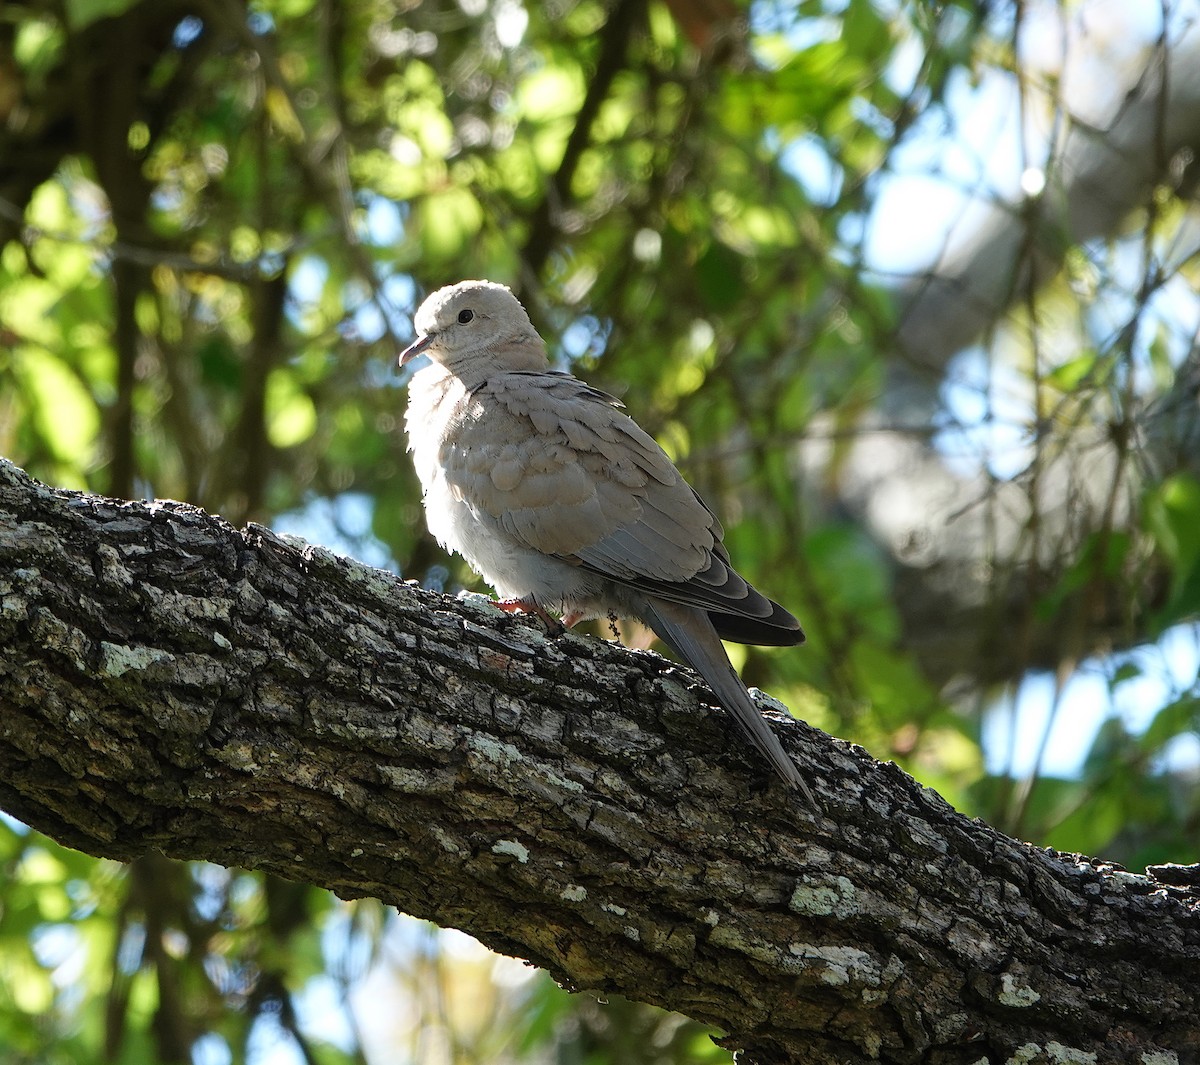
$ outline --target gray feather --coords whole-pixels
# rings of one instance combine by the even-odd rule
[[[815,809],[820,807],[796,766],[756,706],[730,663],[715,629],[706,612],[701,609],[661,600],[647,599],[641,607],[642,618],[658,636],[706,680],[721,705],[731,716],[745,735],[789,786],[802,792]]]

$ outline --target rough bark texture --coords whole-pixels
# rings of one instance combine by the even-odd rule
[[[1164,874],[1182,887],[1030,847],[959,815],[895,768],[789,719],[775,724],[826,805],[819,816],[762,772],[721,713],[707,710],[686,675],[656,656],[569,634],[553,639],[487,606],[426,593],[386,574],[252,526],[243,531],[182,503],[128,503],[47,489],[0,460],[0,806],[37,828],[91,853],[127,860],[148,850],[269,870],[353,896],[371,895],[535,962],[572,987],[614,991],[681,1011],[728,1031],[728,1044],[763,1062],[1184,1062],[1200,1060],[1200,902],[1186,875]]]

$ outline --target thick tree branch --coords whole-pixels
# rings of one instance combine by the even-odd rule
[[[1200,1056],[1200,901],[1191,890],[1034,849],[967,820],[898,771],[794,721],[776,723],[827,807],[818,817],[757,768],[722,714],[702,708],[686,677],[659,657],[572,635],[550,638],[482,604],[437,596],[320,549],[291,544],[254,525],[243,531],[182,503],[126,503],[44,488],[0,459],[0,806],[72,846],[124,860],[152,851],[269,870],[353,897],[371,895],[534,961],[571,986],[616,991],[719,1025],[756,1060],[822,1062],[1129,1061],[1184,1062]]]

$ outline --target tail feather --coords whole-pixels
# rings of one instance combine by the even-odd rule
[[[708,616],[721,639],[726,641],[764,646],[795,646],[805,642],[805,635],[797,621],[781,607],[775,604],[776,612],[770,619],[760,619],[708,610]]]
[[[653,631],[704,678],[720,702],[749,740],[769,762],[786,784],[802,792],[815,809],[819,805],[794,763],[754,703],[729,661],[713,623],[704,610],[659,599],[646,600],[642,618]]]

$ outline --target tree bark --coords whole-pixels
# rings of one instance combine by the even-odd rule
[[[88,853],[126,860],[151,851],[267,870],[351,897],[373,896],[532,961],[572,988],[612,991],[677,1010],[727,1031],[726,1043],[758,1062],[1189,1062],[1200,1058],[1200,896],[1190,888],[1028,846],[961,816],[894,767],[790,719],[773,720],[825,804],[817,815],[769,776],[685,673],[659,657],[572,634],[549,636],[476,600],[455,601],[254,525],[241,531],[186,504],[124,502],[46,488],[0,459],[0,805],[32,826]]]

